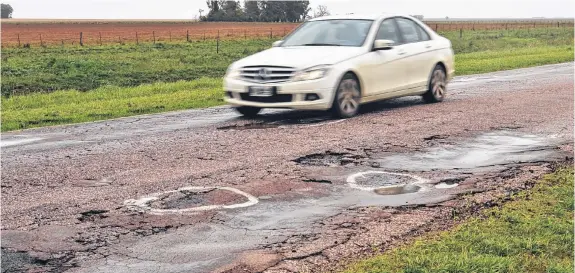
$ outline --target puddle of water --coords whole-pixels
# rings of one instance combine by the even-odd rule
[[[523,135],[507,132],[496,132],[481,135],[470,141],[454,145],[431,148],[424,152],[408,154],[398,154],[375,160],[383,168],[413,171],[449,170],[460,169],[470,169],[516,163],[537,162],[543,160],[554,158],[557,156],[550,139],[542,137],[530,135]]]

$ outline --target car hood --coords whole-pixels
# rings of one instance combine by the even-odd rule
[[[294,47],[275,47],[255,54],[242,59],[233,64],[234,68],[246,66],[282,66],[293,67],[297,69],[303,69],[318,65],[328,65],[337,63],[365,53],[365,49],[361,47],[355,47],[315,46],[296,46]]]

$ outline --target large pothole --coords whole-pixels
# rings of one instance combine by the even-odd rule
[[[312,166],[335,166],[346,165],[351,164],[356,165],[360,164],[365,157],[360,155],[355,155],[347,153],[338,153],[327,151],[329,152],[308,155],[298,158],[293,161],[301,165]]]
[[[205,206],[222,205],[230,205],[247,201],[247,197],[229,191],[216,188],[204,188],[206,189],[190,190],[181,190],[160,195],[157,200],[155,200],[150,203],[150,207],[156,209],[182,209]]]
[[[235,188],[227,187],[185,187],[177,190],[158,193],[153,194],[149,196],[125,201],[124,204],[129,210],[141,211],[156,214],[172,214],[191,213],[203,211],[222,209],[229,209],[247,207],[258,203],[258,199],[251,195]]]

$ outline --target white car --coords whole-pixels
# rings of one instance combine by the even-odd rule
[[[234,62],[227,70],[224,80],[225,100],[244,116],[255,116],[264,108],[281,108],[323,110],[331,110],[338,118],[349,118],[356,114],[363,103],[404,96],[421,95],[426,102],[441,102],[445,97],[447,84],[454,74],[454,53],[449,40],[439,35],[419,20],[407,15],[378,15],[370,16],[346,15],[316,18],[303,23],[283,40],[275,42],[271,48]]]

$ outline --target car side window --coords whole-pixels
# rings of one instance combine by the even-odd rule
[[[426,31],[419,25],[417,25],[418,31],[420,35],[419,36],[421,41],[427,41],[431,40],[431,39],[427,31]]]
[[[411,20],[404,18],[396,18],[396,21],[403,37],[404,42],[407,43],[413,43],[421,41],[419,36],[420,36],[418,28],[419,27],[416,23]]]
[[[376,40],[391,40],[395,42],[395,44],[401,44],[400,37],[393,19],[386,19],[381,23],[380,27],[376,36]]]

